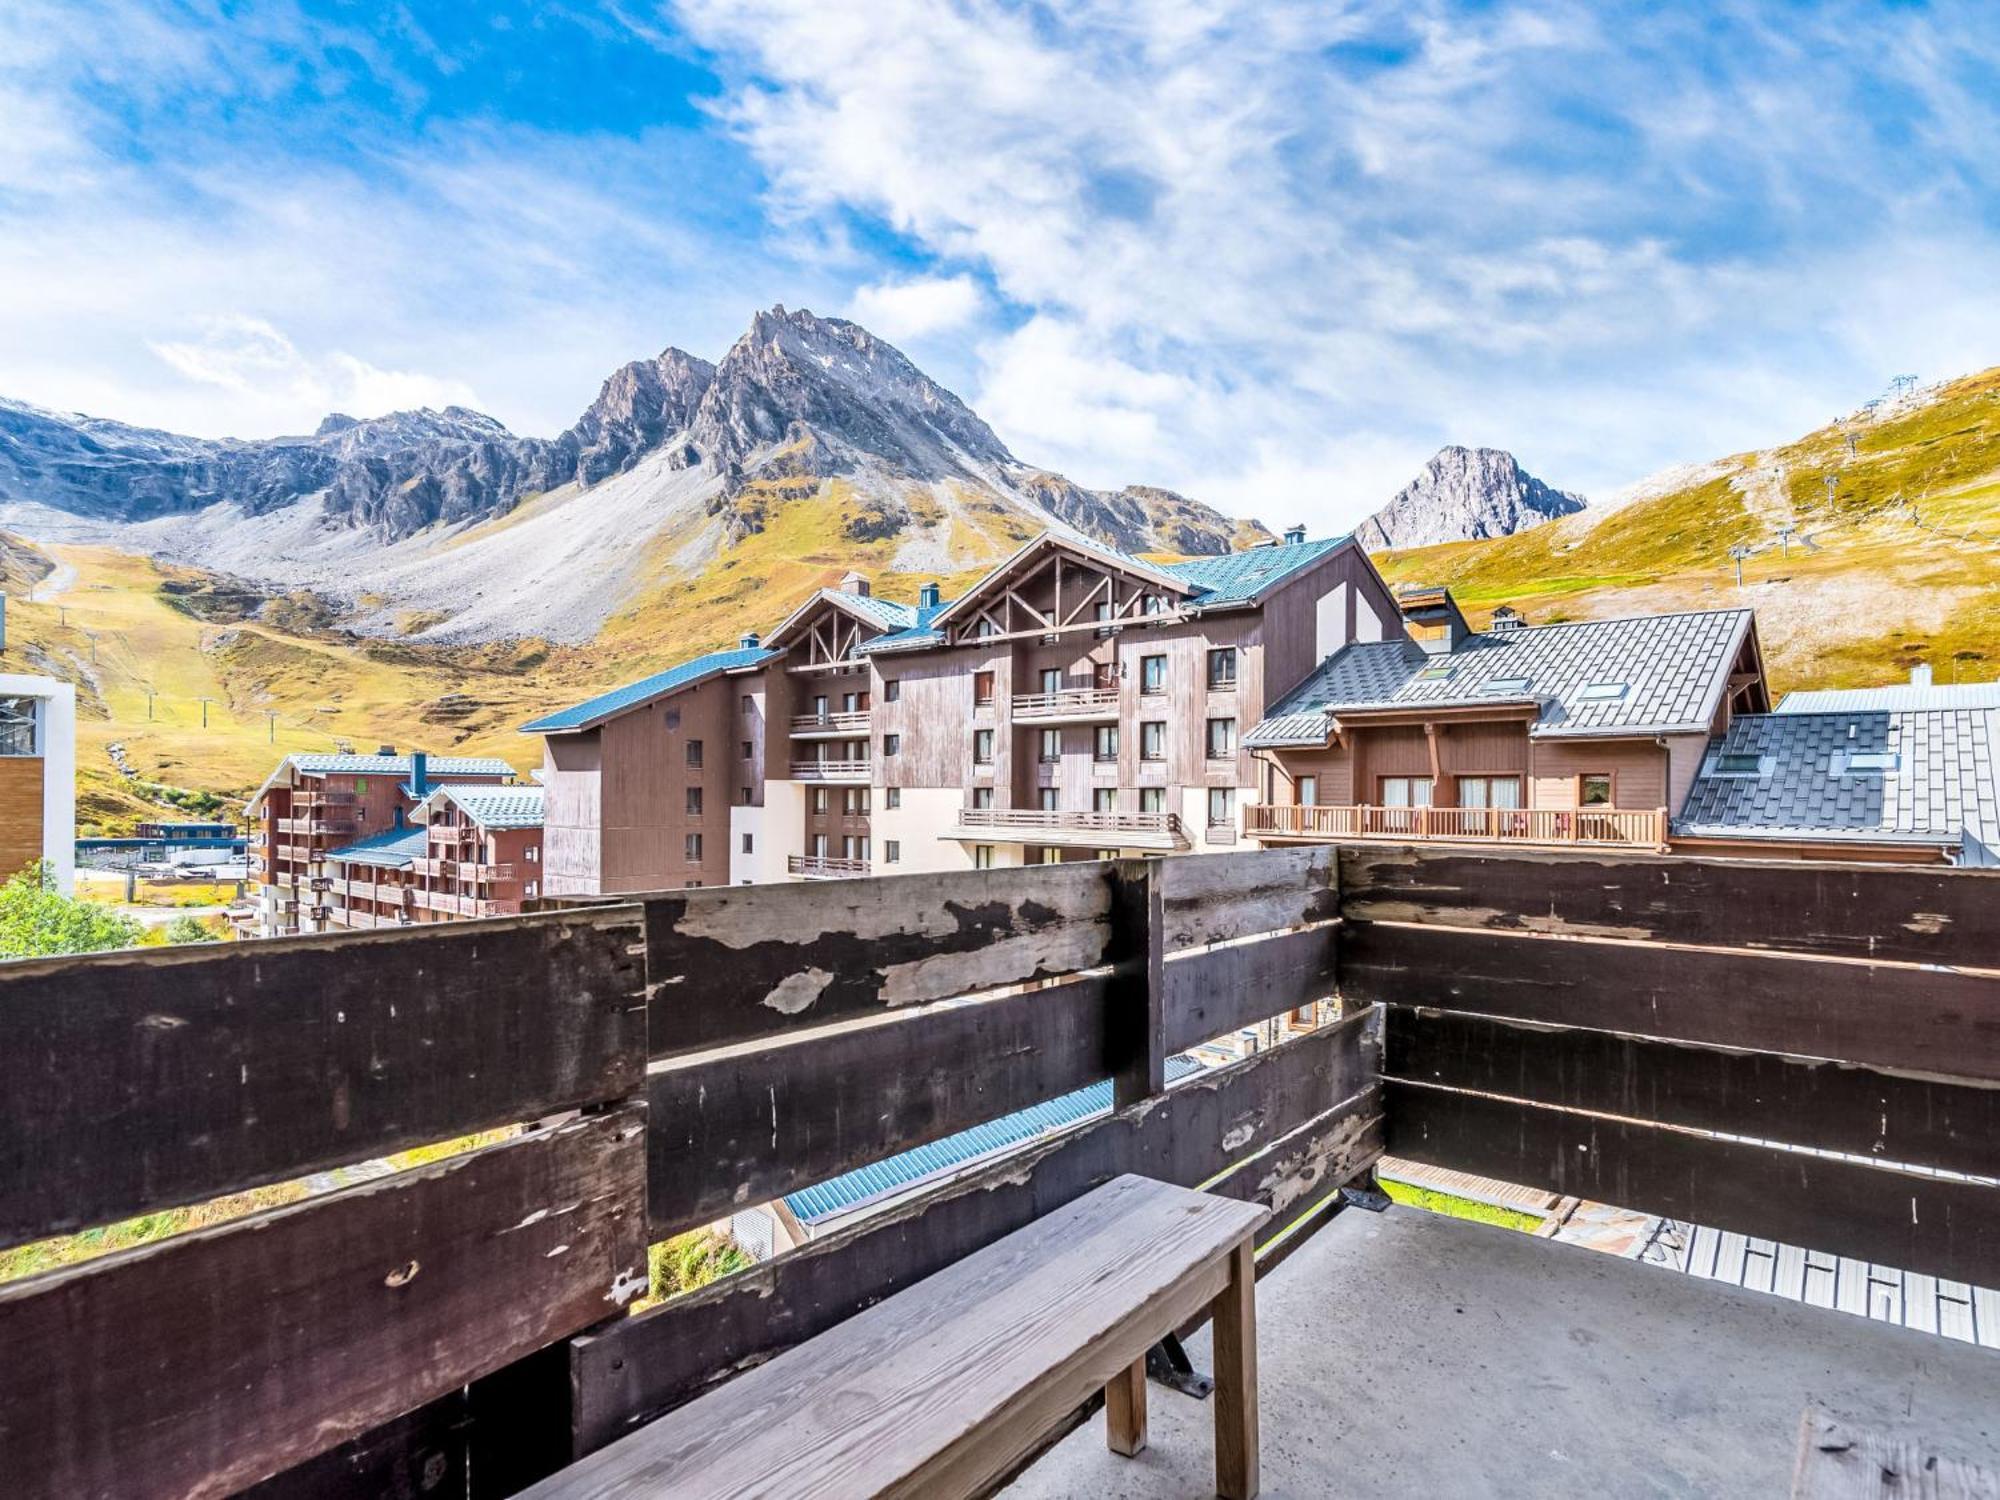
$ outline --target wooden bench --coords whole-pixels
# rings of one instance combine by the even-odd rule
[[[1147,1348],[1208,1306],[1213,1314],[1217,1493],[1229,1500],[1249,1500],[1259,1489],[1252,1237],[1269,1210],[1127,1175],[1098,1189],[608,1446],[526,1492],[534,1497],[745,1497],[971,1496],[986,1492],[1099,1388],[1105,1390],[1109,1446],[1128,1457],[1145,1447]]]

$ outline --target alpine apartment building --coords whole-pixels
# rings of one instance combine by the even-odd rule
[[[977,867],[1239,847],[1244,809],[1259,801],[1260,775],[1244,736],[1273,702],[1339,649],[1403,634],[1395,599],[1352,538],[1310,541],[1296,529],[1282,540],[1222,556],[1159,565],[1053,530],[1038,537],[950,602],[928,585],[913,605],[879,599],[859,574],[812,596],[769,632],[522,726],[544,739],[547,894],[581,896],[711,884]]]

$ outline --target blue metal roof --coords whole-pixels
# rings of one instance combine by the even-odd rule
[[[413,859],[424,856],[429,832],[422,825],[389,831],[328,852],[326,857],[330,860],[395,868],[406,867]]]
[[[1019,1144],[1111,1111],[1113,1087],[1108,1080],[910,1150],[784,1197],[785,1206],[803,1223],[812,1223],[852,1209]],[[1168,1057],[1167,1076],[1170,1083],[1202,1069],[1202,1063],[1190,1056],[1179,1054]]]
[[[880,651],[897,650],[943,643],[943,633],[932,627],[931,622],[954,601],[942,601],[936,605],[909,608],[910,619],[906,627],[881,636],[864,643],[855,650],[858,655],[867,655]]]
[[[560,732],[585,728],[624,710],[718,673],[760,665],[779,653],[759,647],[749,647],[709,653],[520,726],[522,732],[535,733]]]
[[[1201,557],[1153,566],[1200,589],[1195,602],[1203,607],[1249,601],[1287,576],[1325,557],[1350,539],[1345,535],[1326,539],[1262,546],[1212,557]]]

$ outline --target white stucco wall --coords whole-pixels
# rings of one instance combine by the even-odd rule
[[[1340,650],[1347,642],[1347,604],[1349,588],[1346,582],[1340,582],[1316,601],[1316,635],[1315,646],[1317,658],[1321,661]]]
[[[789,780],[765,781],[763,806],[730,806],[730,884],[770,883],[789,879],[788,857],[802,852],[807,787],[802,783]],[[745,855],[742,846],[744,833],[752,834],[752,851]]]
[[[0,673],[0,697],[28,697],[42,701],[37,726],[37,752],[43,761],[42,854],[54,873],[58,888],[65,894],[72,893],[74,880],[76,751],[75,746],[75,691],[71,684],[47,676]]]
[[[970,844],[942,837],[956,822],[967,795],[959,788],[903,788],[900,792],[901,807],[888,809],[883,788],[873,791],[873,811],[870,818],[874,871],[879,874],[905,874],[970,869],[973,857]],[[887,843],[893,839],[899,843],[899,861],[892,865],[887,862]]]

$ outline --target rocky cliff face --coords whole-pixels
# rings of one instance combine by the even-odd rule
[[[1506,536],[1586,508],[1583,497],[1555,489],[1525,472],[1511,454],[1500,450],[1451,446],[1440,450],[1411,483],[1357,529],[1357,538],[1370,550],[1415,547],[1445,542]]]
[[[758,507],[732,505],[745,487],[760,479],[850,477],[861,497],[869,539],[893,536],[906,527],[926,487],[960,485],[1043,523],[1054,520],[1121,548],[1210,554],[1228,550],[1238,528],[1210,508],[1158,489],[1094,492],[1020,462],[976,414],[892,347],[856,324],[778,307],[760,313],[718,366],[674,348],[616,371],[575,425],[553,440],[519,437],[490,417],[458,407],[365,419],[330,415],[311,436],[249,441],[194,439],[0,400],[0,499],[107,521],[144,522],[224,505],[257,517],[312,499],[322,506],[322,526],[358,528],[389,544],[438,525],[455,526],[504,514],[525,496],[572,485],[586,489],[625,474],[656,453],[670,471],[701,470],[719,480],[707,504],[737,531],[757,525]]]

